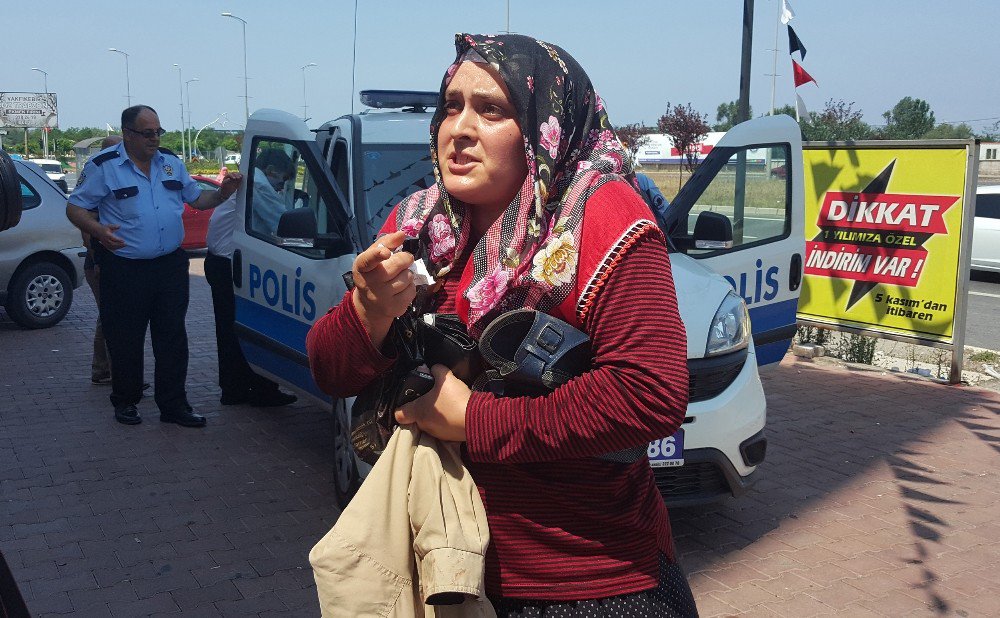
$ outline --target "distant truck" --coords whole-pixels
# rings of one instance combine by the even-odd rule
[[[766,402],[757,368],[781,360],[796,330],[796,314],[804,248],[803,172],[800,165],[790,165],[784,178],[748,172],[746,152],[769,147],[789,162],[802,161],[800,130],[793,118],[775,115],[740,124],[714,142],[712,150],[667,209],[664,224],[680,312],[686,327],[691,400],[681,429],[650,444],[647,452],[659,488],[670,505],[693,504],[741,494],[759,478],[766,450]],[[365,91],[361,102],[374,109],[333,119],[312,130],[298,117],[278,110],[259,110],[249,118],[243,144],[245,181],[237,194],[237,210],[243,222],[235,231],[233,263],[236,300],[236,330],[248,361],[259,371],[333,407],[335,488],[342,505],[350,498],[364,472],[349,442],[350,400],[332,401],[313,383],[304,341],[312,323],[343,298],[347,288],[341,274],[350,271],[357,253],[370,245],[393,208],[404,196],[434,184],[428,141],[431,109],[437,104],[437,92]],[[288,209],[274,227],[263,226],[253,200],[258,152],[281,147],[298,169],[284,187]]]

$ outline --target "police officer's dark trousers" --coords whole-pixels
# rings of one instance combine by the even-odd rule
[[[259,394],[275,393],[279,390],[277,384],[255,373],[249,365],[243,354],[234,330],[235,316],[235,295],[233,289],[233,279],[232,262],[230,258],[213,254],[209,252],[206,256],[204,264],[205,277],[210,286],[213,300],[218,357],[219,384],[224,399],[228,397],[235,399],[247,397],[252,390]]]
[[[100,293],[101,297],[100,315],[113,368],[111,402],[115,407],[138,403],[142,394],[144,345],[147,326],[149,326],[155,363],[154,376],[155,402],[162,413],[184,412],[188,405],[185,388],[188,360],[188,345],[185,320],[189,299],[189,260],[185,250],[179,249],[173,253],[151,259],[127,259],[105,251],[101,257]]]

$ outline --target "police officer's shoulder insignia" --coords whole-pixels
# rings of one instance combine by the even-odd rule
[[[95,156],[91,159],[95,165],[101,166],[105,162],[114,159],[119,158],[120,154],[118,150],[112,150]]]
[[[77,183],[78,185],[82,184],[85,180],[86,176],[85,171],[81,171],[79,175]]]
[[[168,176],[173,176],[173,170],[172,166],[168,165],[164,165],[163,168],[164,173]]]

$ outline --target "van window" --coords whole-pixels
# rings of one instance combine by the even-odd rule
[[[419,144],[366,144],[363,150],[363,198],[366,230],[369,235],[368,242],[373,241],[385,220],[395,205],[411,193],[432,186],[434,182],[429,146],[423,143]]]
[[[40,205],[41,201],[41,197],[35,190],[22,179],[20,181],[20,185],[22,201],[22,210],[26,210],[34,208]]]
[[[978,217],[994,219],[1000,219],[1000,194],[977,194],[975,208],[975,216]]]
[[[726,251],[734,251],[755,246],[788,236],[791,229],[791,171],[787,145],[766,147],[760,146],[744,149],[734,149],[732,155],[696,200],[688,215],[687,232],[692,235],[699,214],[705,210],[723,214],[730,220],[733,230],[733,248]],[[691,249],[687,253],[694,257],[718,253],[716,249]],[[770,158],[763,156],[770,150]]]
[[[337,200],[325,178],[317,186],[320,170],[311,170],[302,153],[309,145],[272,140],[255,140],[252,157],[248,172],[247,214],[246,227],[248,234],[275,245],[280,245],[280,239],[276,235],[278,222],[282,214],[293,209],[310,208],[316,216],[318,234],[347,232],[336,224],[347,219],[343,205],[330,203]],[[327,255],[324,250],[298,247],[284,247],[288,250],[316,259],[335,256]]]

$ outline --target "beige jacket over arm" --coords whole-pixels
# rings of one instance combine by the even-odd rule
[[[411,425],[398,428],[366,480],[332,529],[310,552],[323,617],[377,616],[398,618],[437,617],[472,617],[495,618],[495,612],[484,595],[483,578],[489,535],[485,512],[478,490],[462,463],[459,444],[439,441]],[[448,593],[465,594],[465,601],[458,605],[425,605],[427,598]]]

